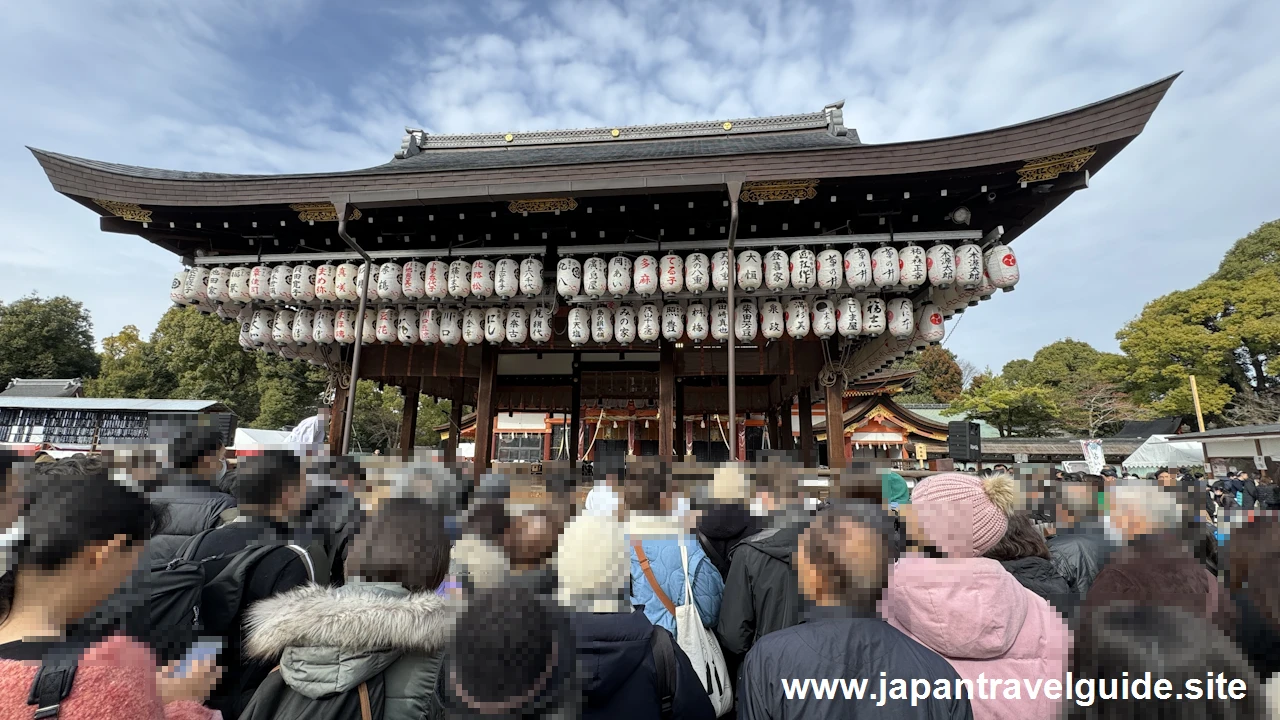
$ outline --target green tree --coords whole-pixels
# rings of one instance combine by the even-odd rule
[[[303,419],[315,414],[321,396],[325,390],[327,382],[326,370],[301,361],[290,361],[272,354],[261,353],[256,355],[258,401],[259,413],[252,423],[255,428],[276,429],[295,425]]]
[[[1118,429],[1124,420],[1146,418],[1149,413],[1136,405],[1112,378],[1111,368],[1124,358],[1118,355],[1100,352],[1087,343],[1067,338],[1042,347],[1030,360],[1020,359],[1011,361],[1004,366],[1002,374],[1004,378],[1020,385],[1037,385],[1048,389],[1059,411],[1054,426],[1067,434],[1093,437],[1104,436]]]
[[[1049,390],[1041,385],[1024,384],[1013,381],[1002,376],[994,376],[975,383],[952,403],[949,408],[943,411],[944,415],[962,415],[967,418],[983,420],[999,430],[1001,437],[1022,436],[1044,436],[1057,420],[1058,409]]]
[[[898,402],[919,403],[949,403],[959,396],[963,388],[964,381],[963,372],[953,352],[938,345],[932,345],[911,358],[911,363],[903,367],[914,366],[918,371],[914,378],[911,392],[897,396]]]
[[[100,361],[95,351],[91,317],[81,303],[64,296],[45,299],[30,295],[8,304],[0,302],[0,391],[14,378],[90,378],[98,374]]]
[[[377,450],[387,453],[398,444],[400,421],[403,405],[403,397],[397,388],[388,387],[380,389],[372,380],[360,380],[356,387],[356,399],[352,422],[351,451],[370,453]]]
[[[422,396],[419,401],[419,405],[416,430],[415,444],[427,447],[438,447],[440,443],[440,436],[435,428],[448,422],[452,404],[450,400],[437,400],[428,396]]]
[[[257,354],[245,352],[239,345],[239,327],[234,323],[226,323],[216,316],[202,314],[192,307],[175,307],[168,310],[159,322],[150,342],[158,360],[165,365],[177,382],[168,395],[173,398],[215,400],[227,404],[245,424],[259,415],[259,399]]]
[[[149,398],[167,398],[176,386],[176,382],[166,366],[157,359],[151,345],[140,337],[136,326],[127,325],[116,335],[104,337],[100,356],[100,370],[97,377],[85,382],[85,394],[90,397]]]

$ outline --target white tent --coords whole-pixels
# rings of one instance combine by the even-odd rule
[[[1202,443],[1193,441],[1178,441],[1176,435],[1152,435],[1122,463],[1124,469],[1136,472],[1150,472],[1162,467],[1176,468],[1184,466],[1204,465]]]
[[[237,428],[235,433],[233,449],[237,451],[275,449],[282,449],[290,447],[287,441],[290,433],[285,431],[243,428]]]

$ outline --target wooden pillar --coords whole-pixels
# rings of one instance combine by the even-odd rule
[[[659,456],[664,460],[670,460],[674,454],[675,406],[674,343],[663,342],[660,347],[659,388]]]
[[[847,459],[843,419],[843,383],[835,383],[825,389],[828,467],[833,470],[847,468]]]
[[[420,378],[410,378],[408,382],[401,388],[403,396],[403,403],[399,442],[400,456],[402,460],[407,461],[412,458],[416,434],[421,382]]]
[[[497,359],[498,355],[496,346],[487,343],[482,346],[476,408],[476,438],[473,471],[474,478],[477,483],[485,470],[491,467],[491,458],[493,454],[493,438],[495,414],[494,394],[496,382]]]
[[[333,403],[330,409],[329,427],[327,428],[328,450],[330,455],[335,457],[341,454],[343,423],[346,406],[348,390],[341,387],[335,382],[335,391]]]
[[[581,424],[581,388],[580,355],[575,352],[573,360],[573,374],[571,380],[571,391],[568,435],[569,464],[571,468],[577,467],[579,451],[579,439]]]
[[[769,440],[769,449],[776,450],[780,448],[779,415],[777,409],[771,408],[765,412],[766,430]]]
[[[686,423],[684,419],[684,404],[685,387],[683,382],[677,382],[675,386],[674,413],[675,432],[674,437],[674,451],[677,458],[682,460],[686,455],[688,444]]]
[[[779,448],[783,450],[793,450],[795,445],[795,440],[793,435],[792,414],[792,399],[788,398],[781,406],[779,412],[780,434],[779,441]]]
[[[810,388],[806,387],[800,390],[798,397],[800,455],[801,463],[806,467],[814,467],[816,463],[814,451],[814,446],[812,420],[812,402]]]
[[[461,438],[461,425],[463,413],[463,407],[465,400],[465,379],[457,378],[453,386],[451,402],[449,437],[444,444],[444,460],[451,463],[457,461],[457,448]]]

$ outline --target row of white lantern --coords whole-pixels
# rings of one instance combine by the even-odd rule
[[[248,347],[260,347],[270,344],[281,347],[317,344],[354,344],[359,336],[363,344],[386,343],[457,345],[460,340],[470,344],[507,342],[521,344],[529,340],[539,343],[548,342],[552,336],[552,311],[545,306],[502,308],[495,306],[487,308],[411,307],[384,306],[368,309],[361,329],[356,328],[357,311],[351,308],[313,310],[308,308],[296,310],[246,306],[240,311],[241,345]]]
[[[728,251],[719,251],[710,257],[698,251],[684,258],[671,252],[658,259],[646,254],[633,260],[620,254],[607,261],[595,255],[582,262],[567,256],[557,263],[557,292],[568,299],[583,294],[594,299],[609,295],[619,299],[633,290],[644,298],[659,292],[671,294],[686,290],[697,295],[710,289],[726,291],[735,272],[738,287],[750,293],[763,287],[772,292],[840,289],[844,283],[854,291],[870,288],[919,287],[927,281],[944,289],[954,283],[970,289],[981,284],[984,269],[998,288],[1012,287],[1018,280],[1017,260],[1007,245],[996,245],[984,253],[977,244],[969,243],[955,248],[939,242],[927,250],[911,243],[900,250],[887,243],[871,251],[856,245],[842,254],[831,246],[816,252],[802,247],[789,254],[775,248],[763,254],[751,249],[740,252],[731,264]]]

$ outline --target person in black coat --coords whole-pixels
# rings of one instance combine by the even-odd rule
[[[676,720],[714,720],[715,711],[686,655],[663,628],[653,626],[642,610],[633,609],[628,602],[630,555],[622,526],[612,518],[580,515],[564,527],[556,560],[560,604],[570,609],[577,646],[577,661],[583,681],[583,719],[657,719],[664,690],[671,697],[672,715]],[[665,656],[676,665],[660,672],[657,643],[665,640],[672,653]]]
[[[1066,582],[1077,604],[1086,595],[1094,579],[1102,569],[1115,547],[1107,538],[1105,530],[1098,520],[1096,485],[1086,482],[1063,482],[1058,487],[1058,522],[1055,535],[1047,540],[1051,562]]]
[[[345,560],[352,540],[366,516],[355,493],[363,487],[364,471],[356,461],[344,457],[333,463],[323,472],[314,472],[308,476],[310,480],[306,503],[295,523],[298,528],[296,538],[301,546],[321,550],[329,562],[321,574],[332,585],[342,585],[346,577]]]
[[[731,554],[740,542],[760,531],[763,527],[762,519],[752,515],[743,502],[717,502],[706,508],[698,519],[697,526],[698,539],[708,557],[720,572],[722,577],[727,581],[729,575]]]
[[[217,483],[217,474],[223,465],[218,449],[224,445],[221,432],[215,428],[197,425],[183,430],[169,446],[170,468],[160,474],[159,486],[149,493],[151,502],[165,513],[163,524],[148,544],[147,557],[150,562],[162,562],[173,558],[178,548],[189,538],[203,531],[227,523],[236,516],[236,497],[222,490]]]
[[[876,609],[888,579],[888,569],[893,561],[893,523],[879,507],[865,501],[839,501],[821,511],[799,541],[796,560],[802,589],[808,602],[804,623],[763,636],[746,656],[738,686],[737,711],[739,720],[757,720],[788,717],[823,718],[970,719],[973,715],[969,699],[953,699],[959,675],[945,659],[877,617]],[[917,702],[884,698],[885,688],[879,683],[896,678],[926,680],[933,691],[941,686],[948,688],[947,699],[933,697]],[[819,699],[822,689],[804,681],[843,678],[850,695],[837,685],[834,697]]]
[[[1023,586],[1049,601],[1064,617],[1073,614],[1076,605],[1069,585],[1051,561],[1049,548],[1043,536],[1026,513],[1018,512],[1010,516],[1006,533],[996,545],[985,553],[985,557],[999,561]]]

